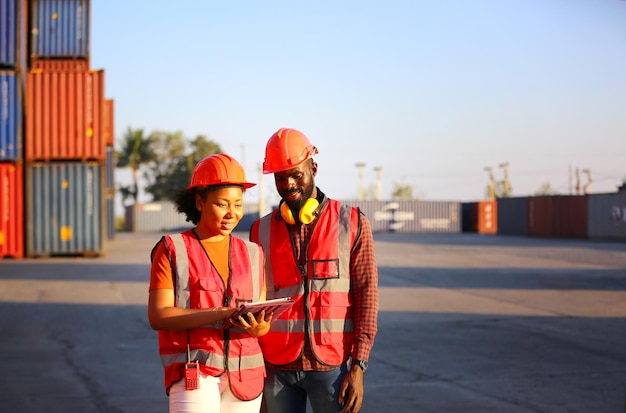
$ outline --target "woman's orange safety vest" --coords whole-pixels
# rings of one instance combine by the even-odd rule
[[[175,289],[175,306],[182,308],[206,308],[228,306],[235,308],[243,302],[259,301],[262,289],[263,275],[263,258],[258,245],[232,236],[230,242],[230,272],[228,285],[224,285],[223,280],[212,264],[199,239],[190,231],[163,237],[173,273]],[[188,358],[187,345],[189,343],[191,361],[198,360],[203,373],[215,376],[227,372],[232,393],[241,400],[251,400],[261,395],[265,373],[264,361],[257,338],[240,329],[223,329],[223,321],[200,328],[176,332],[159,330],[159,350],[164,369],[166,394],[168,394],[172,384],[183,378],[183,367]]]
[[[259,339],[266,362],[277,365],[283,365],[294,361],[302,354],[305,338],[309,338],[314,354],[320,362],[333,366],[341,365],[351,354],[353,343],[353,325],[350,292],[350,253],[358,228],[358,209],[331,199],[316,219],[308,248],[302,252],[307,254],[307,264],[305,268],[298,268],[286,223],[278,217],[276,211],[262,218],[258,225],[258,241],[262,246],[266,255],[267,298],[292,297],[297,302],[272,323],[270,332]]]

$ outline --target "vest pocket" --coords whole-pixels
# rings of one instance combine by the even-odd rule
[[[339,270],[339,260],[337,257],[336,259],[316,260],[312,260],[312,279],[336,279],[340,277]]]
[[[199,279],[196,284],[196,288],[192,288],[191,305],[192,308],[205,308],[214,307],[216,303],[222,303],[222,295],[221,291],[214,279]]]
[[[319,312],[319,316],[321,320],[319,334],[316,334],[314,338],[318,344],[325,345],[329,345],[341,342],[345,339],[343,335],[346,330],[346,324],[351,317],[350,312],[351,305],[350,301],[350,297],[348,293],[320,293],[317,298],[315,305],[315,309]]]
[[[258,339],[250,336],[246,337],[238,340],[239,348],[235,353],[238,358],[238,370],[236,373],[239,377],[240,381],[247,381],[257,379],[262,379],[264,376],[264,363],[262,354],[259,346]]]

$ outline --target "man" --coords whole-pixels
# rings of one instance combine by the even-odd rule
[[[267,143],[263,168],[265,174],[273,173],[277,191],[282,198],[278,209],[256,221],[250,231],[250,239],[263,246],[266,257],[267,299],[291,296],[297,303],[273,322],[269,333],[260,339],[267,370],[264,391],[264,401],[269,413],[305,413],[308,398],[314,413],[359,412],[363,402],[363,377],[377,330],[378,296],[378,277],[371,226],[360,210],[328,198],[315,184],[318,166],[313,157],[318,151],[303,133],[294,129],[283,128],[274,133]]]

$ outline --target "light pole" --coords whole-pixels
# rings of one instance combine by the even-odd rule
[[[366,164],[364,163],[356,163],[356,167],[358,168],[359,176],[358,198],[358,199],[362,201],[364,197],[363,182],[363,168],[364,168]]]

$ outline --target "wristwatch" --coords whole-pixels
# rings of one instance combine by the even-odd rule
[[[359,366],[362,370],[364,372],[367,370],[368,366],[368,361],[364,360],[355,360],[355,364]]]

